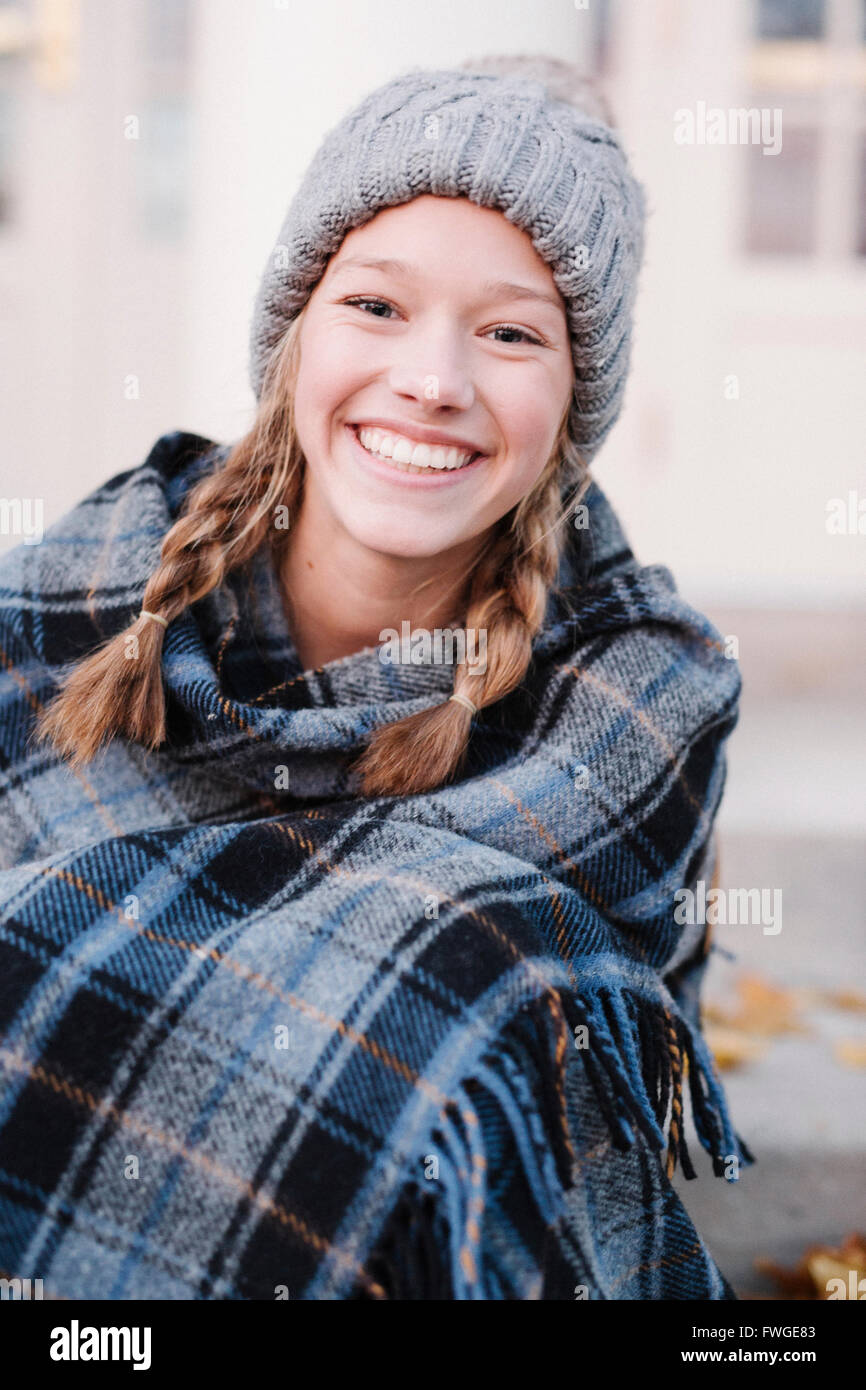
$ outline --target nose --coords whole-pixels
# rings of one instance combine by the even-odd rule
[[[475,399],[475,389],[461,346],[458,327],[444,320],[434,325],[429,319],[404,337],[395,351],[396,355],[389,374],[389,384],[396,395],[435,406],[460,410],[469,410]]]

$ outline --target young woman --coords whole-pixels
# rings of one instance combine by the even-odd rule
[[[497,59],[447,71],[411,70],[372,93],[327,135],[292,205],[259,289],[250,335],[257,418],[232,446],[175,431],[160,438],[143,465],[111,478],[32,546],[20,545],[0,564],[3,764],[0,968],[0,1266],[68,1298],[733,1298],[669,1182],[677,1162],[694,1177],[685,1142],[684,1079],[697,1132],[717,1174],[732,1180],[750,1156],[733,1131],[698,1020],[697,991],[707,952],[706,927],[681,923],[675,894],[714,872],[713,822],[724,784],[724,740],[735,723],[740,677],[712,626],[682,601],[666,568],[639,566],[588,467],[622,406],[643,237],[643,197],[614,134],[564,63]]]

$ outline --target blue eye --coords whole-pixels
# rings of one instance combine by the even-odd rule
[[[366,297],[360,296],[348,299],[343,302],[352,306],[362,307],[363,305],[372,304],[380,306],[387,309],[393,308],[385,301],[375,297]],[[376,314],[376,318],[384,316]]]
[[[538,346],[542,346],[541,342],[538,338],[524,330],[515,326],[503,325],[489,331],[496,333],[510,333],[519,335],[522,340]]]
[[[545,346],[541,340],[524,329],[511,325],[500,325],[488,332],[493,333],[504,333],[518,336],[506,341],[504,345],[513,345],[520,341],[538,346]],[[341,302],[351,306],[360,308],[365,312],[369,312],[364,306],[372,305],[392,312],[393,307],[386,301],[374,296],[354,296]],[[384,314],[372,313],[374,317],[385,318]]]

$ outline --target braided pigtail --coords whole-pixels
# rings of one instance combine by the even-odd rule
[[[59,694],[39,713],[30,741],[50,741],[74,768],[91,760],[102,745],[122,736],[153,749],[166,740],[166,710],[161,668],[163,639],[167,623],[224,581],[226,574],[249,558],[263,541],[276,545],[274,530],[286,507],[291,516],[301,488],[302,460],[296,439],[293,406],[302,312],[293,322],[270,361],[263,387],[261,406],[253,427],[232,449],[223,466],[201,478],[190,490],[180,515],[163,540],[159,566],[146,585],[140,615],[61,678]]]
[[[578,480],[578,498],[589,485],[588,473],[567,433],[567,412],[552,453],[538,481],[508,518],[499,523],[472,571],[466,617],[466,629],[486,633],[486,669],[475,671],[465,662],[457,666],[453,694],[443,703],[376,730],[355,766],[365,795],[408,795],[430,790],[452,779],[459,772],[467,751],[474,712],[503,698],[520,684],[530,663],[533,639],[543,624],[549,590],[557,575],[562,544],[562,523],[577,499],[572,495],[564,511],[560,508],[563,476]]]

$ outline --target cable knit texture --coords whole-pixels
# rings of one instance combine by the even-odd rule
[[[229,448],[179,431],[159,438],[144,463],[108,480],[47,531],[40,546],[19,545],[0,559],[0,1262],[5,1275],[44,1279],[46,1298],[293,1299],[727,1299],[733,1297],[670,1183],[675,1165],[694,1177],[686,1141],[687,1114],[716,1174],[731,1180],[750,1156],[733,1131],[697,1013],[707,928],[677,924],[674,893],[712,875],[712,827],[724,784],[724,743],[736,720],[740,676],[712,625],[682,601],[666,568],[638,565],[600,488],[590,488],[586,529],[572,529],[524,684],[473,719],[467,768],[456,783],[420,796],[363,798],[348,767],[371,728],[442,701],[454,682],[448,665],[384,663],[380,647],[304,672],[292,643],[269,550],[168,624],[162,658],[170,738],[154,753],[122,740],[77,773],[28,736],[66,667],[130,622],[192,481],[224,460]]]
[[[528,236],[550,268],[566,306],[575,372],[571,417],[572,436],[589,462],[620,414],[630,358],[633,306],[643,251],[645,194],[630,172],[617,134],[599,119],[550,94],[542,80],[518,75],[414,68],[372,92],[325,136],[291,204],[257,292],[250,333],[250,378],[258,399],[269,355],[309,297],[347,232],[387,209],[424,194],[467,198],[483,207],[496,208]]]

